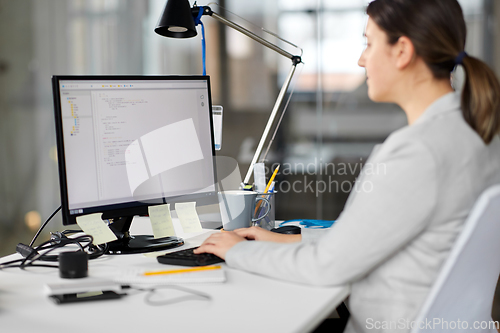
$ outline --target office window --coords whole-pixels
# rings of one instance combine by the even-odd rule
[[[365,10],[370,0],[353,0],[349,1],[337,0],[279,0],[278,30],[281,36],[292,41],[304,49],[304,67],[300,78],[297,84],[297,90],[304,92],[314,92],[320,85],[323,92],[346,91],[353,91],[364,82],[364,70],[357,65],[357,61],[364,47],[363,33],[367,18]],[[482,40],[484,17],[484,0],[459,0],[467,20],[469,32],[468,48],[473,49],[477,56],[482,56],[483,52]],[[289,62],[280,59],[280,79],[284,80],[289,67]]]
[[[310,1],[279,1],[280,13],[278,20],[279,32],[283,37],[292,41],[304,49],[304,55],[303,60],[305,64],[297,84],[298,91],[307,92],[314,92],[320,85],[324,91],[352,91],[361,85],[364,80],[364,70],[356,64],[364,46],[363,32],[367,17],[364,12],[368,1],[364,0],[350,1],[349,2],[337,0]],[[281,61],[280,72],[280,77],[283,78],[289,66],[286,62]]]
[[[147,8],[147,2],[141,1],[106,0],[69,0],[67,4],[67,36],[68,68],[71,73],[80,74],[136,74],[142,72],[142,32],[140,28]]]

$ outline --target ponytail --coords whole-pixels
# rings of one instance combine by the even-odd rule
[[[465,73],[465,82],[463,87],[461,100],[463,116],[465,120],[478,134],[486,144],[489,144],[500,131],[500,83],[492,70],[482,61],[473,57],[467,56],[462,61]]]

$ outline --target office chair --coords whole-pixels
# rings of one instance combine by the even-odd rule
[[[494,293],[500,271],[500,183],[485,190],[476,202],[465,223],[464,227],[429,294],[412,328],[412,333],[433,332],[497,332],[492,322],[491,313]],[[434,326],[425,324],[439,320],[441,324]],[[478,328],[473,327],[478,322]]]

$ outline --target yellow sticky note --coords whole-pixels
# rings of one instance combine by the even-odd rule
[[[201,232],[202,230],[201,224],[198,215],[196,211],[196,202],[188,202],[186,203],[175,203],[175,209],[179,218],[182,227],[184,232],[186,233]]]
[[[153,231],[154,238],[159,238],[171,236],[175,236],[175,230],[173,225],[171,216],[170,211],[170,204],[163,204],[165,205],[150,206],[148,209],[150,219]]]
[[[113,232],[109,228],[103,220],[101,219],[102,213],[94,213],[96,214],[91,214],[77,217],[76,220],[77,223],[84,232],[89,235],[93,236],[93,243],[97,245],[117,240],[117,238]]]

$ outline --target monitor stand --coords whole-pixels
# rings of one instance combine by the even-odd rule
[[[107,254],[129,254],[151,252],[164,250],[180,246],[184,244],[183,238],[173,237],[155,238],[151,235],[130,235],[130,227],[134,216],[128,216],[115,219],[113,221],[109,226],[118,239],[114,241],[107,243],[108,247]]]

